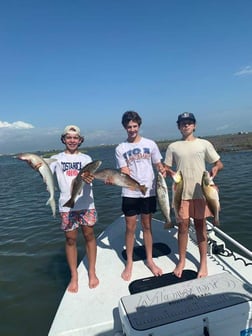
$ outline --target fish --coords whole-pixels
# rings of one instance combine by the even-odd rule
[[[64,208],[65,207],[73,208],[76,198],[81,192],[85,183],[83,180],[81,175],[86,172],[88,172],[91,174],[92,174],[99,168],[103,161],[97,160],[89,163],[82,168],[80,170],[77,176],[73,179],[72,183],[71,192],[71,196],[69,200],[64,204]]]
[[[173,183],[172,189],[173,195],[172,205],[173,207],[177,223],[178,221],[178,215],[181,203],[183,190],[183,176],[180,170],[177,172],[172,177],[174,182]]]
[[[128,175],[121,172],[115,169],[105,168],[94,173],[93,175],[96,179],[104,181],[105,183],[107,182],[110,184],[122,187],[125,187],[134,190],[139,190],[144,195],[146,194],[147,188],[145,185],[142,185],[134,179]]]
[[[158,172],[157,178],[156,187],[157,198],[160,210],[165,219],[164,228],[164,229],[168,229],[173,227],[173,225],[171,221],[170,212],[170,206],[168,189],[166,181],[164,177],[161,172]]]
[[[27,153],[23,153],[18,156],[18,159],[25,161],[34,169],[38,171],[42,177],[44,182],[45,183],[47,187],[47,191],[49,192],[50,196],[46,204],[46,205],[50,205],[52,212],[53,217],[57,216],[56,215],[56,205],[54,196],[55,190],[53,174],[52,173],[49,166],[50,162],[52,162],[56,160],[54,159],[46,159],[39,156],[35,154]]]
[[[204,171],[202,177],[201,185],[204,196],[208,207],[212,213],[214,217],[214,225],[218,226],[219,224],[219,214],[220,208],[219,195],[217,187],[214,183],[208,171]]]

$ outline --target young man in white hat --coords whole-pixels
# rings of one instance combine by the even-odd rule
[[[85,187],[75,200],[74,206],[70,208],[63,205],[71,198],[71,187],[73,179],[77,176],[80,170],[86,165],[92,161],[91,157],[80,152],[78,148],[83,143],[84,138],[81,134],[79,127],[74,125],[70,125],[65,127],[60,140],[65,144],[65,150],[51,157],[57,160],[50,164],[51,171],[56,174],[60,191],[59,204],[59,210],[61,218],[61,227],[65,234],[66,241],[65,243],[66,255],[71,274],[71,279],[68,287],[68,291],[74,293],[78,291],[77,252],[77,238],[78,228],[80,227],[86,243],[86,250],[89,264],[88,269],[88,275],[89,277],[88,284],[90,288],[95,288],[99,283],[95,269],[97,249],[96,241],[93,228],[97,220],[97,215],[95,207],[92,188],[92,184],[85,184]]]

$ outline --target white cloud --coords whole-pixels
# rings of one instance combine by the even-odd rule
[[[248,66],[250,65],[246,66],[239,71],[233,74],[236,76],[243,76],[252,75],[252,66]]]
[[[0,128],[5,128],[22,129],[28,129],[33,128],[35,127],[31,124],[21,121],[16,121],[12,123],[11,123],[4,121],[0,121]]]

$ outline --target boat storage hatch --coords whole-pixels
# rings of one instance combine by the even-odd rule
[[[252,287],[243,283],[231,274],[227,272],[159,288],[123,297],[119,300],[119,311],[124,335],[129,336],[147,335],[158,336],[176,335],[179,329],[179,336],[198,335],[241,335],[244,330],[244,326],[249,325],[251,319],[251,315],[252,301]]]

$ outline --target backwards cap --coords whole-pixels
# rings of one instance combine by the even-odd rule
[[[73,125],[69,125],[67,126],[66,126],[62,134],[64,136],[68,133],[75,133],[79,136],[81,136],[80,128],[77,126]]]

